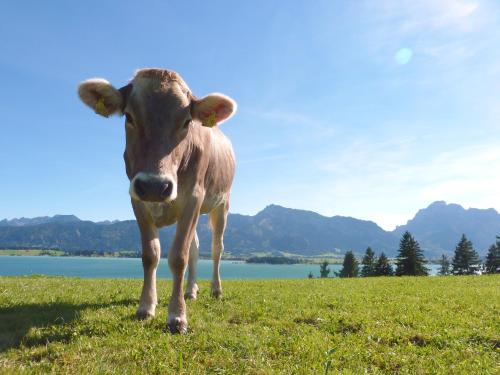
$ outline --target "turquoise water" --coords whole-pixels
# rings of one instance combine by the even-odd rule
[[[88,278],[143,278],[141,258],[97,258],[73,257],[26,256],[0,256],[0,276],[29,275],[35,274],[69,276]],[[279,265],[257,264],[249,264],[237,261],[221,261],[221,278],[226,279],[271,279],[306,278],[311,271],[315,277],[319,276],[319,265],[312,264]],[[212,272],[212,260],[200,260],[198,266],[198,279],[210,279]],[[162,259],[158,268],[158,278],[171,278],[166,259]],[[435,274],[438,266],[430,264],[431,273]],[[341,265],[331,265],[332,272],[340,269]]]

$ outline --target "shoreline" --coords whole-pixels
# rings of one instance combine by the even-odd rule
[[[248,259],[257,258],[252,256],[247,258],[241,257],[222,257],[221,261],[229,261],[240,262],[251,265],[258,264],[281,265],[288,265],[307,264],[318,265],[327,260],[329,265],[341,265],[342,261],[329,260],[325,258],[321,258],[309,259],[299,258],[283,257],[286,259],[292,259],[298,261],[290,262],[283,262],[281,263],[252,261],[248,263]],[[104,258],[109,259],[141,259],[141,256],[124,256],[102,255],[98,255],[94,254],[90,255],[72,254],[48,254],[28,253],[26,252],[18,254],[8,253],[3,254],[0,250],[0,257],[25,257],[29,256],[36,257],[50,257],[65,258],[69,257],[76,258],[87,258],[100,259]],[[199,260],[211,260],[211,256],[200,256]]]
[[[0,250],[0,257],[22,257],[26,256],[45,257],[53,257],[64,258],[68,257],[81,258],[91,258],[96,259],[100,258],[113,259],[141,259],[141,256],[115,255],[100,255],[99,253],[95,253],[88,255],[65,253],[58,250],[54,250],[57,254],[40,253],[40,250],[12,250],[6,251]],[[288,260],[282,262],[264,261],[252,261],[248,262],[249,259],[256,258],[267,258],[265,257],[260,257],[250,256],[248,257],[222,257],[221,261],[229,261],[240,262],[251,265],[263,264],[274,265],[293,265],[302,264],[319,265],[326,260],[329,265],[342,265],[342,260],[337,259],[329,259],[325,257],[311,258],[295,257],[282,257]],[[212,258],[207,255],[204,256],[200,255],[199,260],[211,260]],[[429,265],[439,265],[439,262],[433,260],[426,263]],[[394,258],[389,258],[392,264],[394,264],[395,260]],[[16,254],[15,252],[21,252]],[[294,260],[291,263],[290,260]]]

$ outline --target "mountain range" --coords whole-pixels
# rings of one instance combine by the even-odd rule
[[[484,255],[491,244],[495,242],[495,236],[500,234],[500,215],[495,209],[465,209],[459,205],[438,201],[425,208],[418,211],[415,217],[393,231],[385,231],[374,222],[341,216],[326,217],[311,211],[293,209],[275,205],[268,206],[254,216],[235,214],[229,214],[228,223],[225,235],[225,251],[236,256],[249,256],[256,253],[267,253],[275,255],[286,253],[309,256],[319,255],[333,252],[340,255],[349,249],[361,255],[369,245],[377,252],[383,251],[390,256],[396,256],[400,237],[406,231],[411,232],[418,242],[428,258],[438,258],[442,253],[451,255],[463,232],[471,240],[480,255]],[[52,217],[24,218],[0,221],[0,248],[56,248],[71,252],[92,250],[103,251],[140,250],[140,237],[135,220],[94,222],[81,220],[73,215],[57,215]],[[206,215],[202,215],[198,225],[198,232],[202,254],[210,253],[210,232]],[[167,252],[175,230],[175,226],[160,229],[163,254]]]

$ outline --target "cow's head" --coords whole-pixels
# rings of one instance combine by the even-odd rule
[[[91,79],[81,83],[78,90],[81,100],[98,114],[105,117],[115,114],[125,115],[126,145],[124,156],[127,174],[130,180],[130,194],[133,199],[156,202],[167,202],[175,199],[177,195],[177,172],[184,156],[190,135],[194,126],[212,127],[228,119],[236,110],[236,103],[227,96],[220,94],[211,94],[201,99],[195,99],[187,85],[176,72],[158,69],[144,69],[138,71],[130,83],[118,90],[107,81],[102,79]]]

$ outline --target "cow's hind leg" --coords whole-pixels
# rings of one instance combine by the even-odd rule
[[[156,278],[156,271],[160,258],[161,250],[158,236],[158,232],[156,228],[148,227],[142,227],[141,230],[142,254],[142,259],[144,275],[144,280],[139,307],[136,313],[137,318],[144,319],[154,317],[157,303]]]
[[[224,250],[223,237],[227,219],[228,205],[224,204],[216,208],[209,214],[209,218],[212,229],[212,247],[213,269],[213,273],[211,289],[212,296],[219,299],[222,295],[222,289],[220,275],[220,260]]]
[[[197,299],[197,293],[199,289],[197,283],[197,267],[199,252],[199,241],[196,231],[190,246],[189,254],[188,271],[188,281],[186,290],[185,295],[185,299]]]

